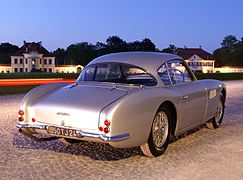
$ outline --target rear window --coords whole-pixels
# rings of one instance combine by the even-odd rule
[[[142,69],[138,67],[132,65],[115,63],[102,63],[100,64],[92,65],[84,69],[78,79],[78,81],[89,81],[108,82],[117,83],[132,84],[150,86],[155,86],[157,83],[155,79],[148,73]]]

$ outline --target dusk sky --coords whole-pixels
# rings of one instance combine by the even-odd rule
[[[117,35],[127,42],[149,38],[154,42],[159,49],[167,48],[169,44],[173,44],[179,47],[187,46],[188,47],[201,47],[210,52],[221,46],[220,44],[225,36],[230,34],[235,35],[239,40],[243,35],[243,0],[150,0],[38,0],[13,0],[9,1],[0,0],[0,43],[7,42],[22,46],[23,40],[30,41],[42,41],[44,46],[51,51],[55,51],[58,47],[65,48],[70,44],[85,41],[92,43],[96,43],[98,41],[105,42],[108,36]]]

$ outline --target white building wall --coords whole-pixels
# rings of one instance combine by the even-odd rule
[[[56,66],[55,68],[55,72],[58,73],[78,73],[78,69],[80,69],[82,71],[84,67],[80,65],[74,65],[70,66],[68,65],[66,66]]]
[[[11,73],[12,71],[10,64],[9,66],[1,66],[0,64],[0,73]]]

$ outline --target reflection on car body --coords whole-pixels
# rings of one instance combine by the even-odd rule
[[[107,143],[117,148],[124,148],[140,146],[144,154],[150,157],[155,157],[163,154],[170,142],[171,136],[177,136],[201,124],[207,123],[208,127],[213,128],[218,128],[222,122],[224,111],[224,107],[226,96],[226,88],[224,83],[216,80],[197,80],[188,66],[179,56],[165,53],[139,52],[124,52],[105,55],[97,58],[90,62],[84,69],[74,84],[69,84],[61,83],[44,85],[36,88],[26,94],[22,101],[20,106],[18,127],[20,131],[29,137],[37,138],[33,134],[42,133],[60,138],[64,138],[69,142],[79,141],[81,140]],[[59,115],[58,112],[69,115]]]

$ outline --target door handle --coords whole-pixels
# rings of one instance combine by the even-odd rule
[[[183,100],[188,99],[188,96],[182,96],[181,99]]]

